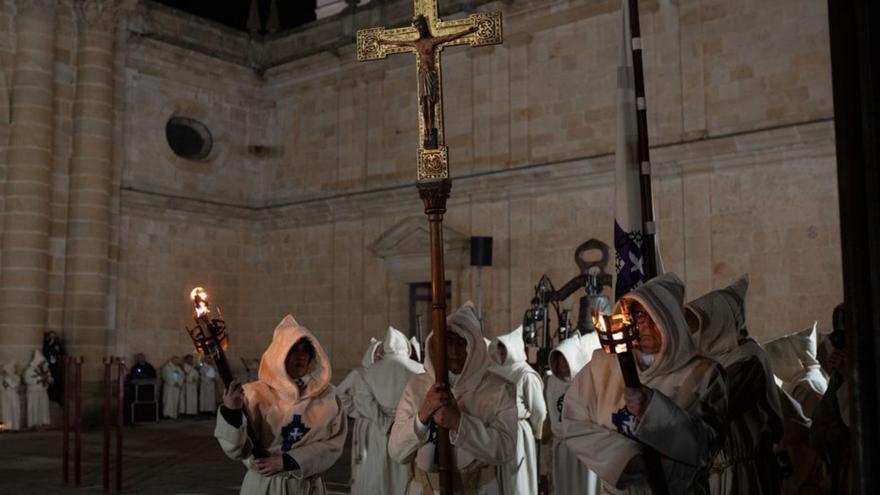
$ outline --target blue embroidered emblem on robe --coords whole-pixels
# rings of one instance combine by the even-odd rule
[[[292,422],[282,428],[281,432],[283,441],[281,449],[282,452],[287,452],[311,430],[302,422],[302,418],[300,414],[294,414]]]

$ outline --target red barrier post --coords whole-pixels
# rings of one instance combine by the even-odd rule
[[[81,482],[81,435],[82,431],[81,410],[81,398],[82,366],[84,359],[81,355],[75,362],[75,411],[74,409],[75,445],[74,449],[75,486],[80,486]]]
[[[111,365],[113,358],[104,356],[103,360],[104,368],[103,393],[103,450],[102,477],[103,487],[104,491],[109,491],[110,449],[110,417],[111,395],[111,381],[112,369]]]
[[[71,397],[70,391],[71,377],[70,369],[73,359],[69,356],[65,356],[62,378],[63,386],[63,441],[62,451],[63,453],[63,481],[65,486],[69,485],[69,459],[70,455],[69,448],[69,419],[70,409],[69,404]]]
[[[117,493],[122,493],[122,483],[123,461],[122,453],[123,443],[124,401],[125,392],[124,387],[124,380],[126,368],[125,364],[121,358],[116,357],[118,373],[117,374],[118,385],[117,408],[116,433],[116,489]]]

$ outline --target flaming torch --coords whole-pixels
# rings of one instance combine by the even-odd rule
[[[216,318],[212,317],[207,293],[202,287],[195,287],[190,294],[190,298],[194,305],[193,317],[196,324],[193,328],[186,328],[193,341],[197,351],[204,355],[212,357],[225,388],[229,386],[234,378],[224,352],[228,347],[228,339],[225,322],[222,316],[222,312],[218,309]]]
[[[195,287],[190,294],[190,298],[194,306],[193,317],[196,323],[194,327],[186,329],[192,339],[197,351],[203,355],[212,357],[219,374],[224,385],[224,389],[228,389],[234,378],[225,354],[229,342],[226,330],[226,325],[219,308],[217,308],[217,316],[213,318],[208,299],[208,294],[202,287]],[[266,454],[252,428],[252,424],[245,407],[242,411],[246,419],[248,436],[253,446],[252,452],[255,458],[265,457]]]
[[[593,319],[600,343],[606,353],[617,355],[619,364],[624,381],[626,387],[640,389],[642,386],[632,350],[639,345],[639,333],[633,317],[629,309],[629,305],[624,302],[619,305],[619,310],[610,316],[592,310]],[[668,487],[666,483],[659,452],[650,446],[642,444],[647,471],[647,477],[653,493],[657,495],[669,495]],[[617,429],[622,432],[621,426]]]

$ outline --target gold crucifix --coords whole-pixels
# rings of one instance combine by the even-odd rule
[[[414,17],[411,26],[392,29],[376,28],[360,30],[357,36],[357,53],[359,61],[382,59],[389,54],[412,52],[416,54],[416,63],[418,87],[419,137],[417,177],[419,181],[449,179],[448,153],[444,141],[444,134],[440,53],[444,47],[458,45],[482,46],[501,43],[502,39],[501,12],[492,12],[472,14],[464,19],[446,21],[439,19],[437,0],[414,0]]]

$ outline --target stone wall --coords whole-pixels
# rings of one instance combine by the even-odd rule
[[[407,331],[408,283],[430,280],[421,205],[413,185],[416,123],[414,59],[404,55],[364,64],[356,62],[351,38],[358,28],[406,23],[411,1],[399,0],[364,7],[258,42],[228,28],[146,1],[121,19],[116,44],[115,147],[105,352],[126,355],[145,350],[154,365],[192,349],[182,329],[190,320],[186,294],[195,284],[208,287],[230,323],[233,357],[259,357],[276,323],[289,311],[319,336],[339,371],[356,366],[368,337],[381,336],[389,323]],[[664,267],[683,276],[691,298],[750,273],[749,325],[760,341],[818,321],[827,329],[832,308],[842,298],[826,6],[822,1],[737,2],[685,0],[678,2],[641,1],[650,132],[654,150],[656,210]],[[476,9],[503,9],[505,43],[497,47],[448,49],[443,56],[448,146],[451,151],[453,187],[446,223],[448,237],[457,242],[472,235],[491,235],[495,241],[494,267],[483,270],[484,306],[491,336],[518,325],[538,277],[547,272],[558,286],[575,274],[574,248],[592,236],[610,242],[613,192],[614,96],[620,20],[616,0],[447,1],[446,16]],[[46,329],[62,329],[69,177],[76,77],[77,27],[69,0],[57,8],[49,283]],[[212,133],[216,147],[205,161],[188,161],[173,155],[165,140],[165,124],[172,115],[204,121]],[[454,244],[448,257],[453,306],[475,297],[475,274]],[[10,81],[15,44],[15,1],[0,0],[0,75]],[[399,252],[376,249],[390,231],[403,238]],[[0,155],[8,147],[9,123],[0,118]],[[24,347],[0,355],[24,360]]]

